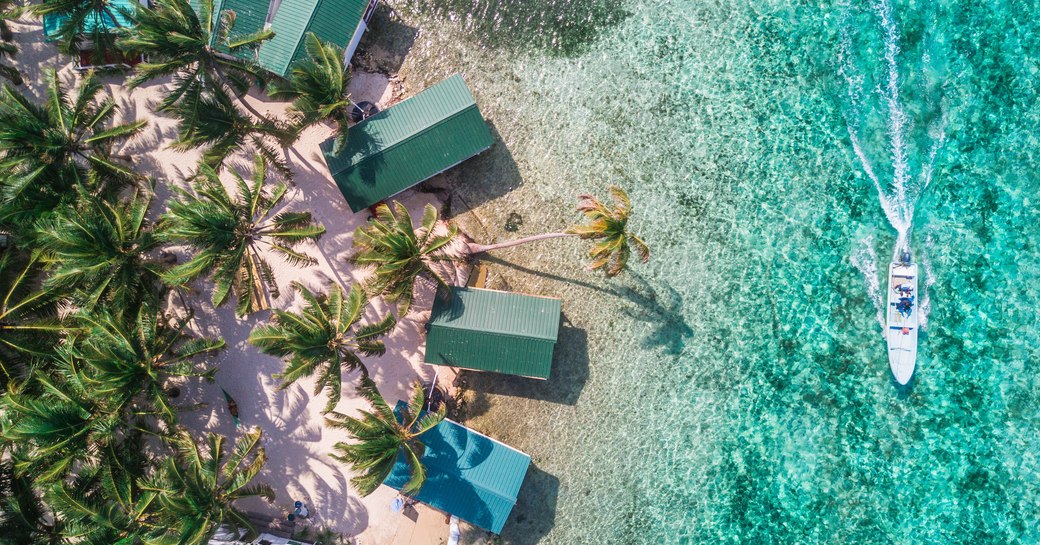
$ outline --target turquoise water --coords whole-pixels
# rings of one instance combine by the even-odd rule
[[[514,289],[563,297],[565,320],[552,379],[547,384],[472,374],[468,423],[531,454],[535,463],[502,541],[521,544],[734,543],[1034,543],[1040,540],[1040,342],[1040,212],[1040,6],[1035,2],[919,2],[812,4],[796,2],[613,2],[605,0],[412,0],[395,3],[397,18],[384,21],[385,37],[415,38],[400,73],[413,91],[461,70],[501,143],[457,172],[453,205],[469,204],[488,231],[466,224],[477,239],[502,239],[562,227],[578,219],[571,210],[576,193],[625,185],[639,211],[634,226],[653,248],[652,262],[613,282],[584,270],[580,241],[552,241],[499,254],[491,272]],[[915,379],[904,389],[892,381],[878,319],[878,268],[884,271],[901,235],[926,273],[928,310]],[[518,233],[505,232],[510,212],[524,218]]]

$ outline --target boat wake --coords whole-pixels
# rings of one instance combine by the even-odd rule
[[[866,73],[860,69],[852,52],[870,48],[854,47],[856,37],[850,32],[849,7],[845,5],[838,59],[839,73],[847,83],[848,101],[845,117],[852,147],[864,173],[874,185],[882,208],[889,222],[897,232],[892,261],[898,261],[904,253],[912,253],[910,241],[915,206],[919,198],[931,183],[935,160],[946,139],[946,110],[940,102],[931,122],[916,125],[908,113],[901,96],[899,63],[900,53],[898,28],[889,0],[880,0],[872,5],[871,15],[876,19],[882,42],[879,68],[875,73]],[[873,237],[860,242],[869,250],[858,249],[852,256],[853,263],[864,275],[869,277],[867,288],[878,309],[879,324],[885,326],[880,289],[877,280],[877,259],[873,247]],[[928,70],[931,60],[926,53],[922,55],[922,70]],[[922,151],[911,160],[911,141]],[[922,305],[922,324],[928,307]]]

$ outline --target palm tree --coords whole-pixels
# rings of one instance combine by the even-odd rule
[[[113,309],[132,309],[135,302],[154,292],[160,268],[158,264],[147,257],[147,253],[156,247],[157,241],[145,224],[145,217],[151,197],[134,197],[114,205],[88,196],[80,208],[64,207],[38,223],[36,240],[52,270],[42,285],[61,293],[74,293],[73,299],[78,306],[88,310],[100,302],[111,303]]]
[[[609,191],[615,207],[609,208],[591,195],[585,194],[579,196],[578,210],[586,216],[588,224],[575,226],[563,232],[536,235],[502,243],[489,245],[468,244],[468,250],[471,255],[519,245],[539,240],[571,236],[576,236],[597,241],[588,253],[592,261],[589,267],[594,270],[603,268],[608,276],[614,277],[624,271],[633,248],[644,264],[649,260],[649,249],[643,240],[627,229],[627,225],[631,211],[631,203],[626,192],[618,186],[611,186]]]
[[[308,265],[316,263],[315,259],[296,250],[296,246],[305,241],[317,241],[325,232],[324,227],[313,222],[308,212],[284,212],[271,216],[271,211],[283,202],[288,186],[280,181],[270,192],[264,188],[267,175],[266,164],[262,157],[257,157],[252,182],[248,183],[236,172],[232,171],[238,192],[232,199],[212,167],[201,165],[194,185],[194,194],[180,189],[176,198],[170,201],[168,213],[161,220],[163,237],[167,240],[187,243],[197,250],[191,260],[168,270],[164,277],[171,284],[182,285],[210,273],[215,284],[212,300],[215,307],[225,303],[232,291],[237,299],[237,312],[240,316],[268,306],[264,289],[278,298],[279,291],[270,266],[263,255],[263,250],[273,251],[292,265]]]
[[[350,76],[344,65],[344,50],[334,44],[322,42],[312,33],[307,33],[305,44],[308,58],[295,63],[287,82],[283,84],[273,83],[269,94],[272,98],[293,100],[289,110],[295,119],[299,131],[322,120],[329,119],[336,125],[337,130],[333,153],[339,154],[346,141],[353,103],[348,92]]]
[[[318,373],[315,395],[324,389],[329,393],[325,413],[332,411],[340,400],[341,373],[361,370],[366,377],[368,371],[356,353],[368,356],[385,354],[385,347],[380,338],[393,329],[395,322],[393,315],[389,314],[377,323],[362,326],[358,324],[367,306],[367,300],[362,289],[357,285],[352,286],[348,297],[344,298],[341,288],[336,284],[327,296],[316,296],[300,283],[295,285],[307,304],[299,314],[275,310],[273,323],[257,327],[250,335],[249,342],[266,354],[282,357],[291,356],[285,372],[280,375],[282,390],[300,379]]]
[[[132,88],[159,77],[174,76],[173,86],[160,103],[159,110],[170,110],[175,105],[200,113],[201,98],[209,92],[222,94],[227,89],[240,98],[254,82],[263,82],[266,74],[257,63],[249,59],[249,53],[275,34],[269,28],[245,35],[233,35],[235,18],[233,12],[227,11],[216,13],[213,0],[199,0],[197,13],[188,0],[156,0],[151,8],[139,7],[134,17],[136,23],[117,44],[124,49],[144,54],[149,60],[135,66],[135,75],[128,81]],[[258,117],[263,118],[258,112],[251,110]],[[250,109],[243,99],[241,104]]]
[[[351,479],[351,483],[361,496],[367,496],[379,487],[390,474],[399,456],[403,456],[410,469],[411,477],[401,490],[405,494],[415,494],[425,482],[426,472],[421,460],[425,449],[420,436],[440,423],[446,417],[443,405],[437,412],[422,412],[425,399],[422,385],[417,381],[413,386],[411,398],[405,406],[400,408],[398,417],[380,394],[373,381],[367,377],[363,377],[357,391],[372,406],[373,412],[361,410],[361,419],[334,412],[325,420],[328,426],[345,430],[355,442],[350,444],[339,442],[334,447],[340,454],[331,457],[350,465],[358,475]]]
[[[6,394],[0,398],[0,409],[5,415],[5,420],[0,428],[0,437],[16,446],[11,454],[16,470],[20,474],[30,474],[40,483],[59,481],[67,475],[78,465],[94,459],[118,439],[125,421],[121,412],[109,405],[108,400],[94,396],[76,368],[60,364],[53,378],[38,372],[27,382],[10,385]]]
[[[182,320],[172,319],[160,312],[154,303],[147,301],[137,307],[136,312],[127,309],[126,318],[120,318],[106,310],[80,314],[78,320],[83,333],[61,350],[62,357],[82,364],[85,380],[95,395],[106,397],[119,406],[127,406],[142,392],[149,404],[138,412],[155,412],[171,424],[176,418],[166,392],[164,382],[171,377],[199,376],[211,380],[217,369],[198,363],[198,356],[216,353],[226,345],[222,339],[194,338],[185,331],[190,316]]]
[[[142,130],[147,121],[119,124],[112,123],[116,107],[111,97],[99,98],[103,85],[93,73],[88,73],[81,82],[76,97],[70,96],[53,69],[45,69],[44,76],[47,86],[44,94],[45,100],[40,106],[5,85],[0,92],[0,163],[4,167],[0,179],[0,205],[3,209],[0,221],[29,220],[67,200],[78,186],[95,195],[110,193],[142,178],[113,153],[114,149]]]
[[[56,318],[55,294],[49,290],[34,288],[40,268],[36,255],[24,256],[13,249],[7,249],[0,257],[0,333],[0,388],[22,374],[18,370],[26,360],[49,355],[64,327]]]
[[[62,520],[64,533],[84,545],[96,545],[149,543],[154,536],[143,523],[154,517],[155,491],[142,489],[141,483],[149,467],[139,432],[133,432],[125,440],[111,449],[101,462],[82,464],[72,478],[52,484],[43,494],[49,508]]]
[[[406,315],[414,298],[415,283],[419,277],[430,279],[443,287],[448,287],[450,282],[431,266],[437,262],[451,262],[459,259],[446,251],[446,247],[455,240],[458,233],[457,227],[451,224],[442,229],[438,229],[438,213],[432,205],[426,205],[419,228],[413,227],[411,216],[403,205],[395,201],[389,206],[381,202],[376,208],[374,217],[355,231],[353,243],[354,251],[350,259],[353,264],[374,266],[373,274],[365,285],[370,295],[382,295],[389,301],[397,303],[399,317]]]
[[[116,37],[126,29],[120,23],[123,14],[119,9],[112,6],[110,0],[45,0],[41,3],[33,5],[27,9],[36,16],[64,16],[65,18],[58,30],[58,41],[60,49],[66,54],[74,54],[79,48],[80,44],[86,37],[94,50],[103,58],[106,52],[114,47]]]
[[[64,535],[62,522],[53,518],[38,495],[38,487],[31,476],[17,473],[12,462],[8,460],[0,461],[0,535],[5,539],[5,543],[43,545],[63,545],[67,542]]]
[[[282,146],[287,145],[294,138],[294,132],[278,123],[264,119],[258,121],[240,111],[223,92],[218,92],[201,96],[197,102],[181,102],[171,111],[178,122],[178,138],[169,146],[173,149],[183,151],[204,147],[203,163],[215,170],[219,170],[228,156],[250,144],[258,154],[277,168],[284,176],[289,177],[291,173],[272,143]]]
[[[165,459],[154,479],[150,480],[143,488],[157,492],[158,518],[155,523],[156,529],[164,530],[180,545],[195,545],[206,543],[216,528],[225,523],[255,532],[254,526],[234,504],[239,500],[251,497],[260,497],[270,502],[274,500],[274,492],[267,484],[252,482],[261,471],[267,458],[261,443],[261,431],[256,429],[245,434],[236,441],[230,455],[225,452],[224,437],[213,433],[206,434],[206,445],[204,449],[184,430],[174,436],[175,456]]]

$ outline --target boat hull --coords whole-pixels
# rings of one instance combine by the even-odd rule
[[[910,381],[915,370],[919,328],[918,277],[918,268],[915,263],[891,263],[889,274],[886,329],[885,333],[891,370],[895,380],[903,386]],[[901,311],[899,307],[901,298],[912,298],[909,312]]]

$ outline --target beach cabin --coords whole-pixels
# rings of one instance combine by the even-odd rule
[[[288,77],[294,63],[307,57],[305,46],[305,36],[311,32],[322,41],[334,44],[345,49],[345,64],[349,64],[379,0],[274,0],[275,9],[270,24],[275,36],[261,44],[257,61],[265,68],[277,76]]]
[[[331,175],[354,213],[385,200],[434,176],[489,148],[492,144],[492,135],[461,75],[454,75],[437,84],[354,125],[349,130],[346,144],[337,156],[332,153],[335,141],[331,138],[320,145]]]
[[[426,351],[424,361],[429,364],[503,373],[547,380],[550,374],[554,348],[557,341],[561,317],[561,303],[559,299],[468,287],[453,287],[449,297],[436,297],[427,329]]]
[[[80,26],[78,33],[82,40],[79,45],[78,53],[74,58],[74,67],[78,70],[98,68],[131,67],[140,61],[140,56],[128,56],[114,49],[105,52],[103,57],[94,50],[92,37],[100,33],[111,33],[134,24],[126,15],[134,10],[139,0],[108,0],[104,15],[87,17]],[[68,14],[47,14],[42,18],[44,36],[47,41],[55,41],[60,37],[62,28],[68,24],[69,18]],[[147,0],[140,0],[140,4],[149,5]]]
[[[252,34],[268,28],[275,33],[274,37],[262,43],[256,51],[239,51],[237,55],[257,61],[263,68],[280,77],[288,77],[294,63],[306,57],[305,40],[307,33],[314,33],[320,40],[337,45],[345,50],[344,62],[348,65],[380,0],[219,0],[216,4],[217,13],[232,12],[236,15],[231,38]]]
[[[428,505],[483,529],[499,534],[517,501],[517,497],[531,460],[530,456],[446,418],[432,429],[418,436],[425,446],[421,461],[427,472],[426,481],[414,498]],[[410,479],[410,467],[401,453],[384,484],[399,491]],[[405,405],[402,400],[397,406],[399,411]]]

